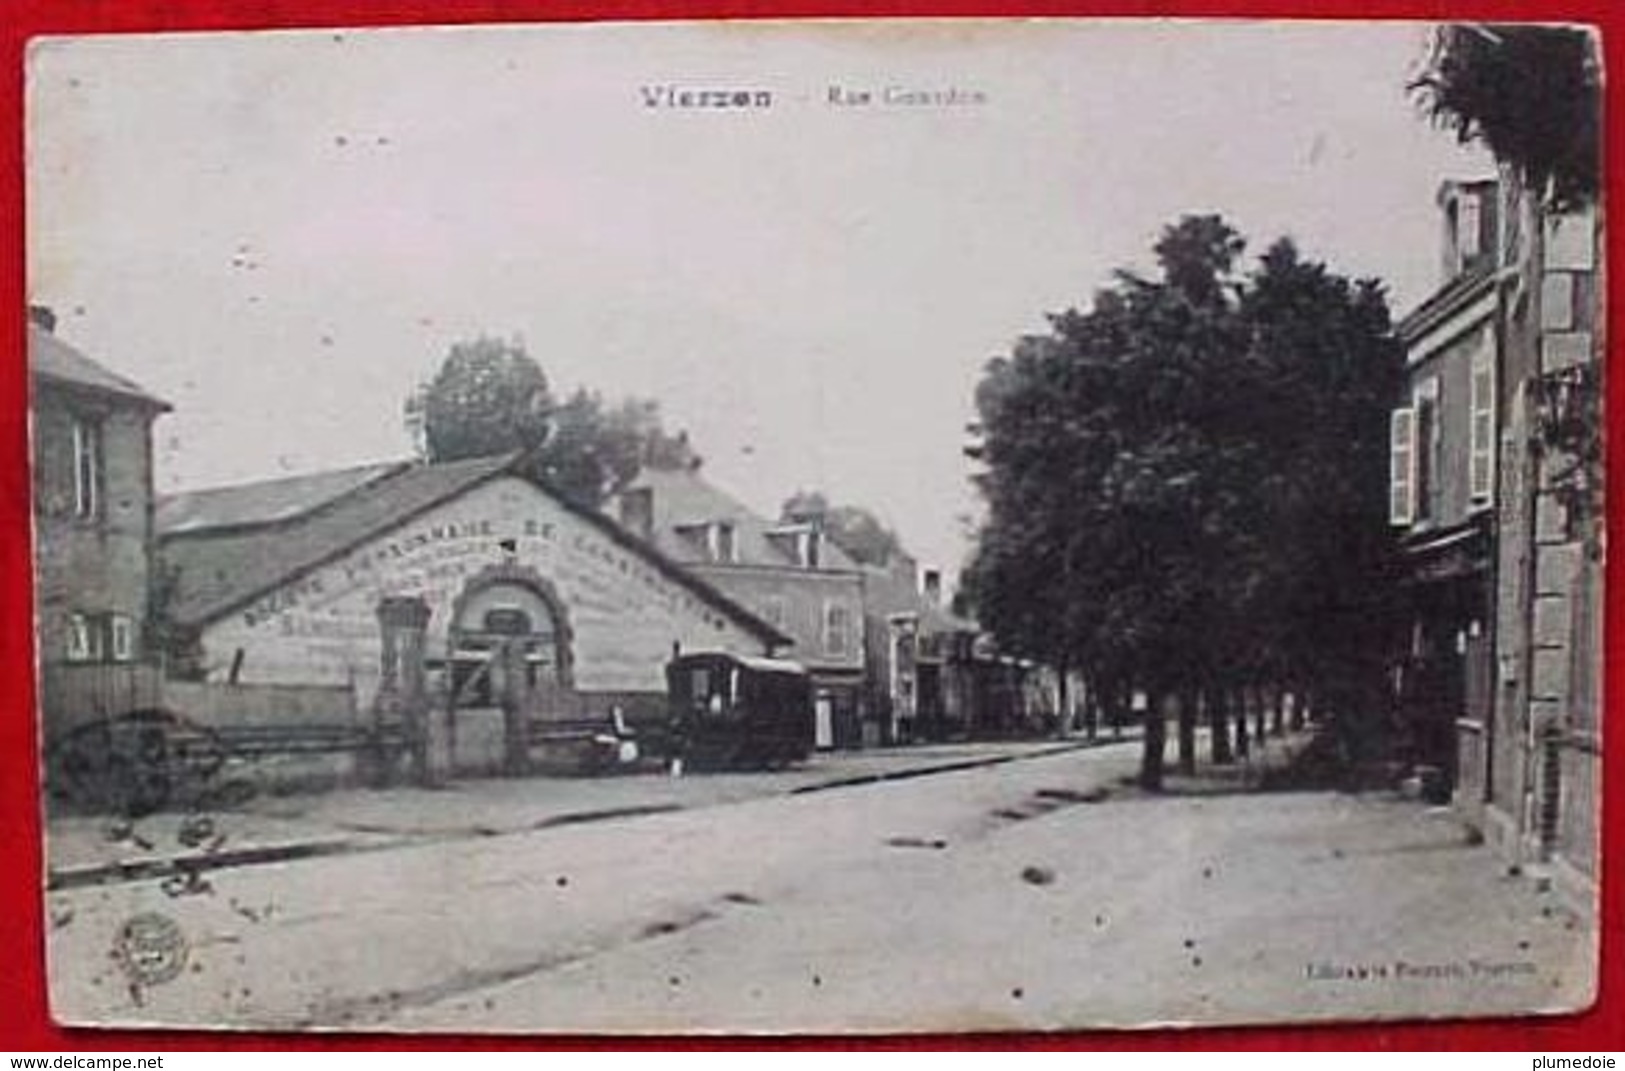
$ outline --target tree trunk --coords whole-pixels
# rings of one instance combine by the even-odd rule
[[[1194,688],[1186,688],[1179,691],[1177,696],[1178,708],[1178,770],[1183,775],[1193,775],[1196,770],[1196,728],[1197,712],[1196,693]]]
[[[1211,761],[1216,765],[1228,765],[1234,761],[1229,728],[1229,694],[1222,685],[1206,690],[1209,724],[1211,736]]]
[[[1139,781],[1141,789],[1150,792],[1160,792],[1163,786],[1164,756],[1166,737],[1166,713],[1162,706],[1162,695],[1151,694],[1144,714],[1142,758]]]
[[[1235,735],[1235,753],[1237,758],[1245,760],[1250,756],[1251,750],[1250,732],[1243,690],[1239,689],[1232,690],[1227,689],[1228,702],[1235,713],[1236,730]]]
[[[1273,683],[1268,686],[1266,694],[1269,711],[1270,731],[1272,735],[1279,736],[1283,735],[1285,727],[1283,707],[1283,690],[1278,683]]]
[[[1071,705],[1067,663],[1063,659],[1057,668],[1057,701],[1058,709],[1056,722],[1058,731],[1057,735],[1063,739],[1069,737],[1074,729]]]

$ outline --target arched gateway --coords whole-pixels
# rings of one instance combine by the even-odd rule
[[[450,688],[463,706],[493,706],[499,701],[491,686],[490,665],[494,654],[505,641],[517,641],[524,655],[527,689],[543,708],[566,706],[574,690],[572,640],[567,608],[552,584],[534,570],[509,560],[488,566],[469,578],[453,603],[446,644]]]

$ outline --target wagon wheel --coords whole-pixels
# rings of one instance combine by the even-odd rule
[[[159,726],[144,726],[136,730],[131,746],[116,746],[124,741],[118,741],[109,750],[105,774],[109,803],[122,814],[129,817],[140,817],[159,811],[170,802],[173,790],[168,739],[165,729]]]
[[[50,774],[54,794],[92,811],[140,817],[163,808],[172,796],[172,779],[169,764],[169,749],[163,727],[148,725],[140,726],[103,720],[83,727],[58,746],[51,757]]]

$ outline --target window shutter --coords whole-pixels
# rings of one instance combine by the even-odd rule
[[[71,613],[68,621],[66,658],[73,662],[84,662],[90,660],[90,623],[85,615],[78,613]]]
[[[111,640],[111,659],[117,662],[128,662],[135,659],[134,622],[128,615],[115,614],[110,618]]]
[[[1460,230],[1461,252],[1464,267],[1473,259],[1478,257],[1484,251],[1483,234],[1483,215],[1481,202],[1477,193],[1462,196],[1460,203]]]
[[[1413,523],[1415,515],[1415,410],[1410,407],[1400,407],[1392,411],[1390,427],[1390,524],[1398,526],[1407,526]]]
[[[1471,369],[1470,428],[1470,494],[1473,504],[1487,504],[1492,500],[1494,492],[1496,431],[1495,426],[1495,375],[1493,341],[1486,333],[1486,339],[1474,353]]]
[[[825,607],[825,653],[830,656],[845,656],[848,652],[849,634],[848,615],[846,606],[839,603],[828,603]]]
[[[100,662],[109,658],[111,644],[110,627],[110,617],[103,613],[87,617],[87,633],[89,644],[89,661]]]
[[[75,514],[83,518],[95,518],[98,510],[97,494],[98,488],[100,446],[96,426],[87,420],[75,418],[72,425],[72,438],[74,463]]]

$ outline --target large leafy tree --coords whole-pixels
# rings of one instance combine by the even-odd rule
[[[596,392],[580,389],[573,394],[555,410],[552,433],[533,459],[534,470],[548,483],[572,499],[591,506],[599,505],[609,494],[629,483],[643,467],[670,468],[696,468],[701,461],[690,445],[686,432],[667,433],[662,424],[656,402],[632,398],[611,406]]]
[[[1332,647],[1350,654],[1360,645],[1331,634],[1382,599],[1369,577],[1380,562],[1384,418],[1396,368],[1381,294],[1372,284],[1350,284],[1278,243],[1249,277],[1237,274],[1243,239],[1218,216],[1189,216],[1168,227],[1155,248],[1161,273],[1151,280],[1122,273],[1087,309],[1053,316],[1050,334],[1020,340],[1009,356],[991,361],[977,392],[979,477],[989,513],[964,584],[981,619],[1009,646],[1062,666],[1080,666],[1107,692],[1125,680],[1151,691],[1156,710],[1165,696],[1182,696],[1182,757],[1188,757],[1194,693],[1204,690],[1219,713],[1236,688],[1308,666],[1325,671]],[[1163,744],[1160,717],[1149,718],[1142,781],[1160,785]]]
[[[1269,614],[1255,634],[1259,653],[1273,673],[1316,690],[1339,716],[1338,725],[1355,756],[1378,736],[1373,720],[1383,713],[1382,670],[1393,628],[1401,570],[1386,517],[1388,445],[1386,416],[1402,379],[1403,350],[1392,334],[1386,299],[1375,281],[1350,281],[1301,256],[1290,241],[1281,240],[1268,250],[1250,279],[1239,312],[1248,333],[1256,399],[1265,417],[1251,427],[1265,462],[1252,496],[1262,555],[1249,565],[1268,598]]]
[[[434,377],[420,386],[407,400],[405,410],[408,427],[418,439],[423,457],[432,463],[518,452],[530,471],[572,501],[596,508],[608,494],[631,480],[643,466],[696,467],[701,463],[684,432],[666,432],[656,402],[632,397],[611,406],[596,392],[580,388],[560,403],[554,399],[542,369],[519,342],[483,337],[453,345]]]
[[[1562,212],[1593,201],[1598,191],[1600,175],[1601,72],[1593,33],[1573,27],[1508,24],[1454,24],[1437,29],[1427,60],[1411,87],[1430,118],[1454,131],[1461,141],[1481,141],[1500,160],[1519,170],[1521,178],[1551,207]]]
[[[791,522],[817,517],[821,522],[825,533],[838,547],[857,562],[884,567],[902,548],[899,536],[869,510],[855,505],[832,505],[825,494],[818,491],[799,491],[781,504],[780,521]]]
[[[430,462],[446,462],[538,448],[548,437],[554,404],[544,372],[520,342],[483,336],[453,345],[433,378],[419,387],[406,401],[408,427],[419,434],[423,453]]]

